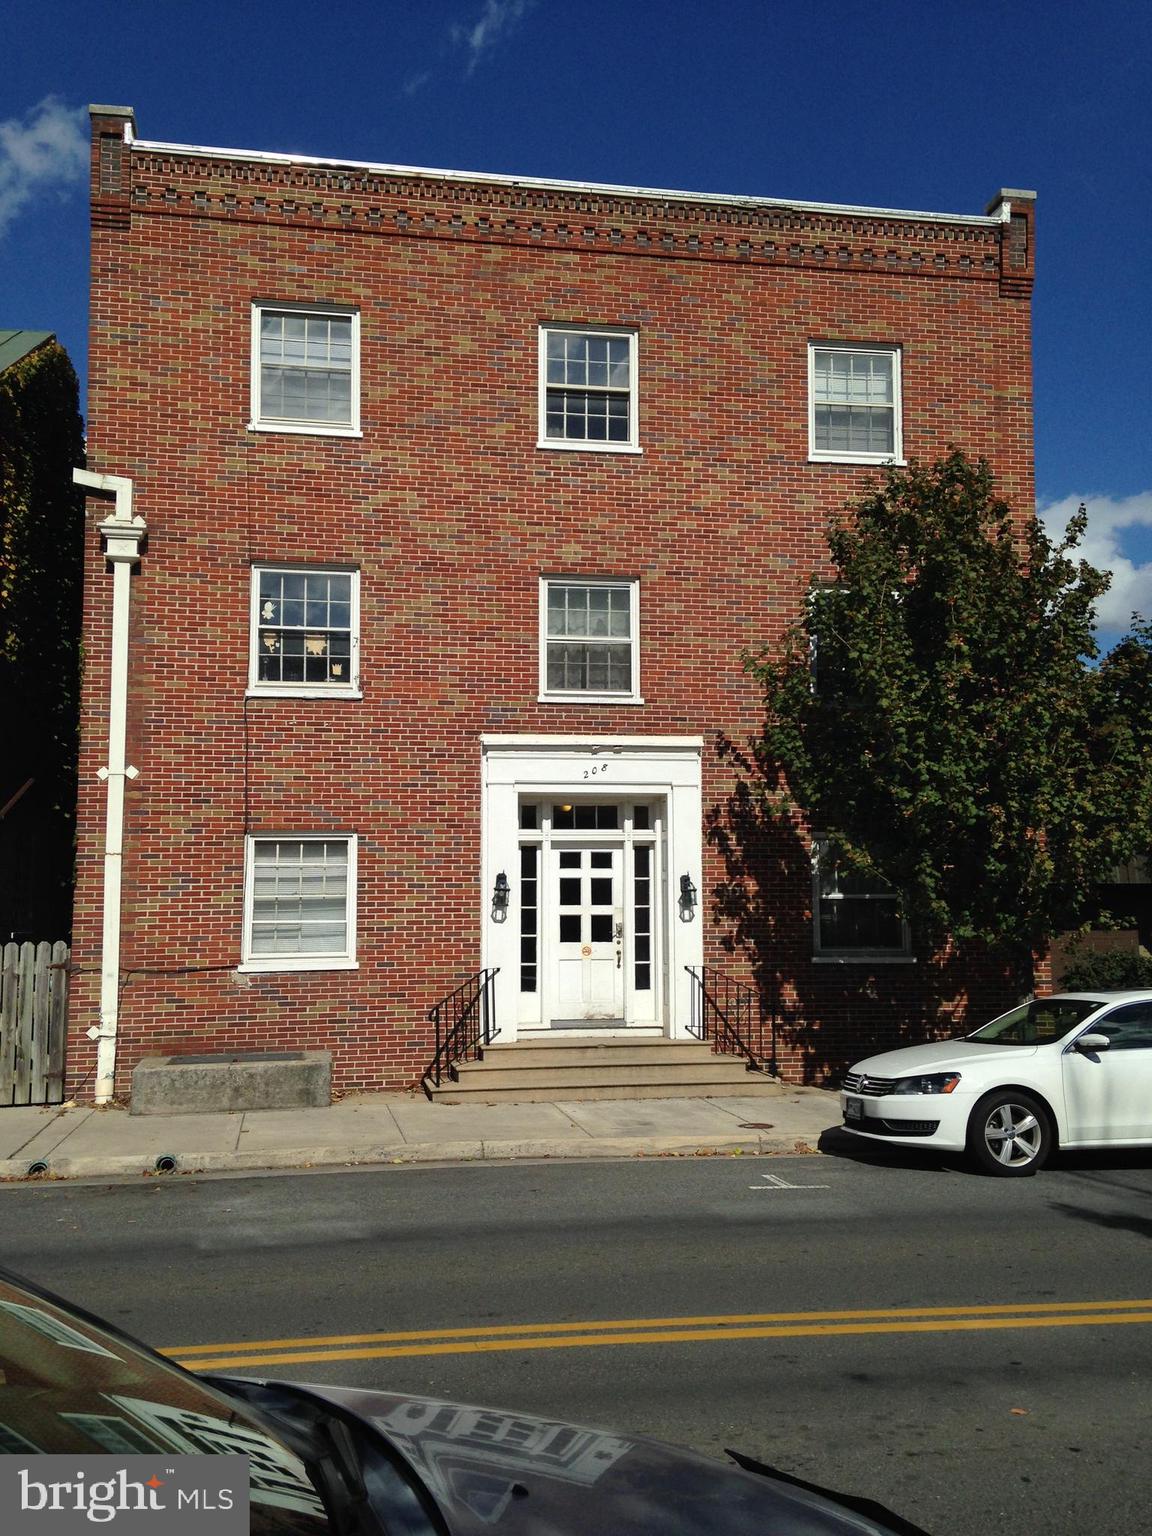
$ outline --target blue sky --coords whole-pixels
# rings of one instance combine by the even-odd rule
[[[84,374],[87,292],[86,103],[133,105],[141,138],[430,166],[927,210],[979,212],[1002,185],[1038,191],[1038,282],[1034,301],[1038,502],[1053,524],[1085,499],[1091,516],[1087,555],[1115,572],[1114,590],[1101,608],[1101,638],[1108,642],[1136,608],[1152,615],[1152,469],[1148,383],[1152,338],[1152,7],[1130,0],[724,0],[342,0],[323,8],[297,0],[4,0],[0,111],[0,324],[55,331]]]

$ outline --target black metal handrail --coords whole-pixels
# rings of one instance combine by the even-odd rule
[[[435,1055],[422,1080],[425,1091],[430,1097],[432,1088],[440,1087],[445,1072],[454,1081],[458,1077],[457,1062],[467,1059],[479,1059],[483,1050],[500,1032],[494,1021],[494,981],[500,967],[483,969],[469,978],[429,1010],[428,1018],[435,1028]]]
[[[710,1041],[717,1052],[740,1055],[746,1059],[749,1070],[766,1071],[773,1076],[778,1076],[776,1041],[776,1009],[769,1011],[759,990],[730,976],[714,967],[685,966],[694,984],[694,1015],[688,1026],[689,1032],[702,1041]],[[764,1048],[766,1025],[770,1041],[770,1050],[766,1059]]]

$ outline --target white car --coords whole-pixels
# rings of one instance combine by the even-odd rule
[[[1060,994],[1024,1003],[965,1037],[889,1051],[855,1063],[843,1081],[841,1100],[844,1131],[874,1140],[947,1152],[967,1152],[983,1170],[1001,1176],[1035,1174],[1055,1149],[1152,1146],[1152,991],[1129,992]]]

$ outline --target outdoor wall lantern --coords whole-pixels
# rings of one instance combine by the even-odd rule
[[[681,921],[688,922],[693,920],[698,897],[697,889],[693,883],[689,873],[684,873],[680,878],[680,888],[679,905]]]
[[[492,919],[497,922],[504,922],[507,917],[510,894],[510,888],[506,873],[502,871],[497,874],[492,899]]]

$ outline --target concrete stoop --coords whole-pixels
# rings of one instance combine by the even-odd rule
[[[431,1093],[434,1101],[446,1104],[660,1098],[692,1098],[754,1095],[778,1090],[779,1081],[765,1073],[749,1070],[743,1058],[716,1054],[708,1043],[672,1041],[658,1038],[591,1040],[584,1036],[568,1041],[548,1039],[487,1046],[481,1060],[459,1063],[457,1081],[447,1079]]]
[[[325,1107],[331,1103],[332,1052],[321,1050],[300,1050],[143,1057],[132,1071],[131,1115],[205,1114],[223,1112]]]

